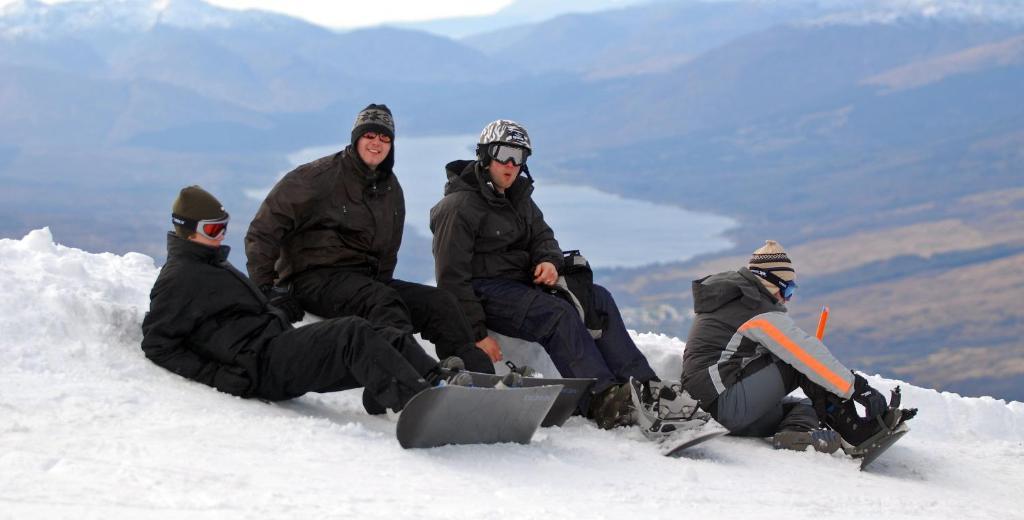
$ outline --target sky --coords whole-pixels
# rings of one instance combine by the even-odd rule
[[[336,1],[310,0],[206,0],[210,4],[233,9],[258,9],[290,15],[321,25],[338,28],[350,28],[377,25],[387,22],[412,22],[454,17],[489,15],[511,4],[514,0],[358,0]],[[11,0],[0,0],[0,8],[15,1]],[[43,0],[44,3],[58,3],[67,0]]]

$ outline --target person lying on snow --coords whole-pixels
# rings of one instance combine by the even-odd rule
[[[174,230],[167,234],[167,258],[150,293],[150,308],[143,321],[141,347],[147,358],[165,369],[233,395],[277,401],[294,398],[309,392],[328,392],[363,387],[364,399],[397,411],[402,409],[412,396],[442,380],[439,365],[415,343],[398,336],[382,336],[375,325],[357,317],[330,319],[294,329],[284,312],[270,304],[258,287],[228,261],[229,247],[222,245],[230,217],[216,198],[196,185],[181,190],[171,209]]]

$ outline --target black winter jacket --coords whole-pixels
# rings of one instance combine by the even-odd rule
[[[532,199],[533,186],[532,179],[521,175],[502,195],[492,188],[488,172],[476,161],[453,161],[446,166],[447,180],[444,198],[431,209],[430,217],[437,284],[457,297],[473,327],[477,342],[487,336],[483,307],[472,288],[471,281],[476,278],[506,278],[532,283],[534,269],[537,264],[547,261],[560,268],[562,261],[561,250],[552,230],[544,220],[542,213]]]
[[[317,267],[341,267],[363,272],[384,282],[392,279],[402,238],[405,215],[404,193],[392,170],[394,148],[376,171],[369,170],[351,145],[344,150],[300,166],[284,176],[270,192],[255,215],[245,238],[248,275],[257,286],[286,281],[292,276]]]
[[[170,232],[167,241],[167,261],[161,270],[150,295],[150,309],[142,323],[143,337],[141,348],[151,361],[175,373],[235,395],[248,396],[256,389],[260,354],[266,342],[292,327],[280,312],[268,306],[266,300],[253,283],[227,261],[229,247],[212,248],[180,238]]]
[[[766,352],[757,343],[745,337],[736,336],[740,327],[753,317],[768,312],[786,312],[785,306],[777,302],[753,273],[744,267],[736,271],[728,271],[692,281],[695,317],[684,349],[682,381],[684,387],[693,397],[708,405],[717,399],[719,392],[708,369],[716,365],[723,385],[728,388],[739,379],[741,368]],[[738,345],[729,345],[732,340],[738,340]]]

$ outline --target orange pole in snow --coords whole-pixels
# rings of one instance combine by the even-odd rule
[[[816,332],[816,336],[819,341],[823,340],[824,335],[826,328],[829,316],[829,310],[828,306],[823,306],[820,316]]]

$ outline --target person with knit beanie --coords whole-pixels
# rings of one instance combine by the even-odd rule
[[[914,411],[898,409],[898,399],[890,403],[861,376],[842,365],[820,340],[800,329],[787,314],[786,304],[797,289],[795,264],[781,244],[773,240],[768,240],[754,251],[745,267],[701,278],[692,282],[695,318],[684,349],[682,381],[685,391],[698,400],[702,409],[737,436],[771,437],[775,448],[802,450],[809,446],[819,451],[832,453],[841,447],[852,456],[864,456],[873,444],[896,430],[907,428],[904,422],[913,416]],[[807,399],[787,397],[798,388],[803,391]],[[854,403],[863,405],[866,416],[859,415]]]
[[[188,239],[198,235],[200,240],[217,241],[217,245],[222,241],[226,232],[229,216],[219,201],[212,195],[196,184],[182,189],[172,206],[172,224],[177,235],[181,238]]]
[[[781,245],[773,240],[767,240],[764,246],[754,251],[748,263],[747,268],[761,279],[762,283],[768,291],[778,298],[781,294],[783,299],[789,301],[797,287],[795,272],[791,261]]]
[[[454,297],[441,289],[394,278],[405,222],[406,207],[403,189],[394,170],[396,122],[388,105],[373,103],[359,111],[352,124],[348,145],[343,150],[299,166],[284,176],[267,195],[251,223],[244,240],[249,276],[267,295],[290,294],[298,311],[290,314],[291,320],[300,320],[302,310],[324,317],[359,316],[415,344],[414,333],[433,343],[440,358],[459,356],[469,370],[493,373],[495,368],[486,354],[474,344],[473,332]]]
[[[295,329],[282,311],[264,296],[258,287],[228,261],[229,247],[222,245],[229,216],[217,199],[199,186],[189,186],[181,190],[171,209],[173,230],[167,234],[167,257],[150,294],[150,307],[143,320],[141,348],[148,360],[172,372],[236,396],[276,400],[290,399],[311,392],[325,392],[364,387],[364,399],[400,411],[415,394],[439,382],[443,374],[438,363],[414,343],[408,343],[402,338],[379,333],[376,326],[356,317],[326,320]]]

